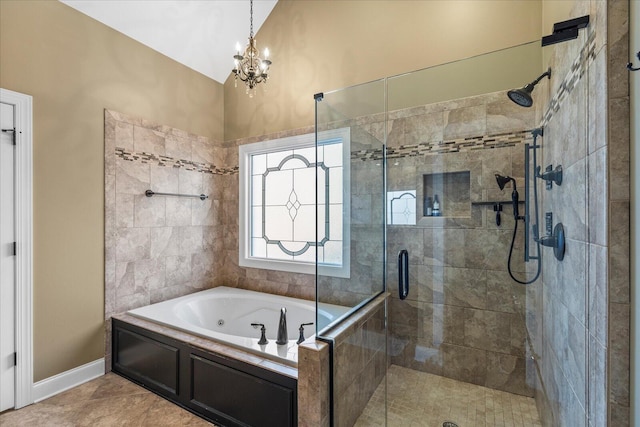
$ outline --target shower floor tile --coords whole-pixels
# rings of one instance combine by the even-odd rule
[[[388,397],[388,427],[442,427],[445,421],[455,422],[459,427],[541,427],[534,399],[463,382],[394,365],[390,365],[387,375]],[[382,382],[354,426],[363,427],[384,426],[385,407],[384,402],[384,382]]]

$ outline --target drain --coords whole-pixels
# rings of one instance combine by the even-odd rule
[[[226,322],[222,319],[219,319],[217,322],[218,326],[223,326],[225,323]]]
[[[443,427],[459,427],[458,424],[455,423],[450,421],[446,421],[443,423]]]

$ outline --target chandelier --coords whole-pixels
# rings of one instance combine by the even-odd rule
[[[234,57],[235,68],[231,71],[235,74],[235,86],[236,88],[238,79],[246,83],[246,92],[252,98],[256,91],[255,87],[260,83],[267,81],[269,68],[272,63],[268,58],[269,54],[268,47],[264,51],[264,59],[260,59],[256,44],[256,40],[254,39],[253,24],[253,0],[250,0],[250,34],[248,43],[242,55],[240,53],[240,44],[236,43],[236,53]]]

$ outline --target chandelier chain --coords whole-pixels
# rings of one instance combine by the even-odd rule
[[[253,38],[254,34],[253,29],[253,0],[250,0],[250,38]]]

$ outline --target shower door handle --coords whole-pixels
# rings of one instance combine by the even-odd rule
[[[399,281],[398,285],[399,291],[399,297],[402,301],[408,296],[409,290],[409,257],[408,252],[405,248],[399,252],[398,257],[398,269]]]

